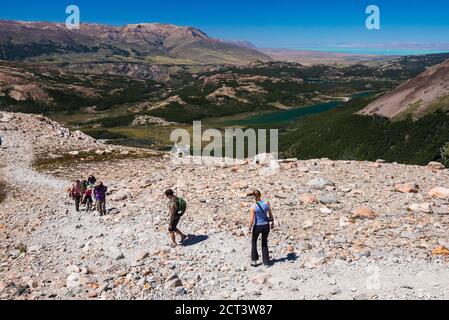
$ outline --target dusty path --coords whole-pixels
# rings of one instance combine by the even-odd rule
[[[35,195],[41,190],[45,190],[52,193],[54,192],[58,192],[68,185],[68,181],[64,181],[35,171],[32,167],[33,159],[34,161],[35,152],[31,141],[29,141],[27,135],[22,132],[6,132],[3,139],[7,141],[4,145],[1,156],[1,161],[3,165],[0,169],[2,179],[13,185],[21,190],[27,190]]]
[[[12,130],[13,122],[2,134],[6,143],[0,154],[0,180],[7,181],[9,194],[6,200],[0,204],[0,298],[31,299],[179,299],[251,299],[449,299],[449,273],[446,259],[431,256],[432,249],[439,245],[448,246],[449,199],[429,199],[426,194],[432,187],[449,184],[446,172],[433,172],[420,167],[320,160],[305,161],[282,165],[282,172],[261,178],[260,171],[244,166],[229,168],[178,166],[163,158],[70,165],[45,174],[35,171],[31,165],[35,151],[47,150],[49,141],[65,149],[57,151],[82,150],[90,145],[67,139],[51,139],[40,130]],[[277,227],[270,237],[270,249],[274,264],[270,269],[249,267],[249,238],[245,229],[251,202],[243,196],[252,188],[261,188],[272,202],[277,220]],[[100,217],[94,213],[76,213],[72,204],[63,191],[74,178],[84,177],[95,171],[110,187],[108,217]],[[174,249],[168,247],[166,206],[161,190],[172,186],[188,200],[189,210],[179,227],[193,236],[187,244]],[[376,219],[349,222],[345,219],[350,211],[363,204],[377,211]],[[417,193],[403,194],[394,191],[393,184],[410,180],[419,182],[420,189]],[[429,200],[432,212],[410,212],[407,206]],[[333,181],[336,185],[311,189],[310,182],[323,177]],[[315,196],[323,203],[305,203]]]

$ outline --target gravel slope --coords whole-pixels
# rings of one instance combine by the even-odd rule
[[[316,299],[449,299],[448,245],[449,194],[428,194],[433,188],[448,186],[447,170],[392,164],[323,160],[291,161],[280,164],[279,170],[270,170],[264,165],[252,166],[243,164],[231,167],[187,165],[177,165],[164,156],[147,159],[119,159],[115,161],[74,163],[51,169],[45,173],[36,172],[31,164],[37,154],[62,154],[90,149],[107,151],[110,147],[66,131],[44,118],[33,116],[0,114],[0,132],[5,142],[0,155],[0,180],[7,181],[9,195],[0,205],[0,298],[5,299]],[[272,204],[278,225],[270,237],[270,249],[274,264],[270,269],[249,267],[248,209],[252,202],[244,194],[258,187]],[[109,186],[109,215],[101,218],[95,213],[76,213],[64,190],[74,179],[94,173]],[[186,245],[173,249],[168,247],[166,202],[162,194],[167,187],[174,187],[188,202],[188,212],[179,227],[193,236]],[[362,219],[354,214],[369,210],[374,215]],[[132,149],[115,147],[121,153]]]

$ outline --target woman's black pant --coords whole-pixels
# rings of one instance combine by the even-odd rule
[[[262,226],[256,226],[253,228],[252,239],[252,250],[251,255],[252,261],[258,261],[259,259],[259,255],[257,249],[257,242],[260,235],[262,235],[262,250],[263,264],[268,265],[270,260],[269,257],[268,240],[268,236],[270,232],[270,227],[269,225],[266,225]]]
[[[74,196],[76,211],[79,212],[80,210],[81,196]]]

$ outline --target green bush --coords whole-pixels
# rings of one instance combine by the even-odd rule
[[[120,116],[114,117],[109,117],[100,119],[95,121],[96,123],[100,123],[102,126],[106,128],[123,127],[129,126],[134,121],[135,115],[133,114],[129,114],[127,115]]]

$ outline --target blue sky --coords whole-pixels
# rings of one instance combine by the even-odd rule
[[[80,6],[82,22],[94,22],[118,25],[143,22],[157,22],[196,26],[213,37],[235,40],[248,40],[260,47],[295,48],[330,47],[338,45],[375,46],[393,43],[400,47],[399,43],[449,44],[449,1],[445,0],[373,0],[369,1],[363,0],[288,0],[229,0],[225,1],[183,0],[125,0],[116,1],[96,0],[48,1],[2,0],[0,6],[0,19],[8,19],[34,21],[65,21],[65,7],[71,3]],[[379,5],[381,12],[381,30],[366,30],[365,25],[365,8],[371,4]]]

